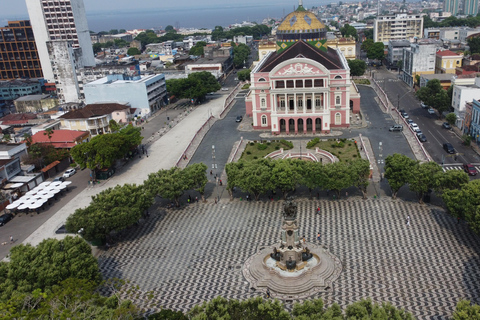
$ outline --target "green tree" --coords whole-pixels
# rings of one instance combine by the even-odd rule
[[[183,313],[180,311],[174,311],[170,309],[162,309],[161,311],[154,314],[148,316],[148,320],[188,320],[188,317]]]
[[[127,52],[127,53],[129,56],[140,55],[141,53],[141,52],[138,48],[134,47],[130,47]]]
[[[0,300],[6,301],[15,293],[29,293],[37,289],[43,290],[50,289],[55,285],[68,278],[72,278],[89,280],[98,283],[101,277],[98,266],[97,260],[92,255],[90,246],[82,239],[78,237],[67,236],[64,240],[51,239],[47,239],[41,242],[38,246],[34,247],[30,245],[20,245],[13,247],[10,251],[10,262],[0,262]]]
[[[94,43],[92,46],[94,54],[98,53],[98,52],[102,51],[102,44],[100,43]]]
[[[237,76],[240,81],[250,81],[250,77],[251,71],[250,69],[244,69],[246,70],[242,70],[237,73]]]
[[[120,125],[113,119],[111,119],[109,122],[109,126],[110,132],[115,132],[121,129]]]
[[[363,199],[367,199],[367,188],[369,184],[369,179],[371,172],[369,160],[359,159],[354,161],[350,165],[350,170],[352,173],[352,182],[353,186],[357,187],[362,193]]]
[[[464,218],[474,232],[480,233],[480,180],[473,180],[467,184],[463,185],[461,189],[447,190],[443,192],[442,198],[450,214],[459,218]]]
[[[251,49],[247,45],[243,44],[238,44],[240,45],[235,46],[233,50],[233,62],[234,66],[238,68],[244,65],[250,53]]]
[[[445,118],[448,123],[453,126],[454,125],[455,125],[457,119],[457,115],[456,114],[452,112],[453,113],[449,113]]]
[[[385,56],[384,50],[384,46],[383,42],[375,42],[368,48],[367,53],[367,57],[370,59],[383,60]]]
[[[432,20],[431,19],[428,14],[423,16],[423,20],[424,28],[429,28],[438,27],[438,24]]]
[[[401,154],[396,153],[385,158],[385,178],[387,178],[390,187],[392,192],[392,198],[395,199],[397,194],[401,187],[408,183],[414,166],[415,166],[416,162],[406,156]]]
[[[204,71],[202,72],[198,72],[192,73],[185,79],[174,79],[166,81],[167,87],[167,91],[172,95],[178,98],[198,99],[200,101],[204,100],[207,93],[212,92],[218,91],[221,87],[219,83],[211,73]]]
[[[208,168],[205,164],[201,163],[198,163],[190,165],[184,169],[187,178],[190,182],[190,188],[194,189],[200,193],[203,202],[205,202],[205,196],[204,198],[205,191],[205,187],[208,182],[207,175],[206,177],[206,172]]]
[[[7,143],[9,143],[12,139],[12,138],[10,134],[4,134],[2,140]]]
[[[44,130],[43,134],[47,136],[51,144],[51,138],[54,132],[55,131],[51,128],[46,128],[48,129]]]
[[[419,202],[423,204],[423,197],[428,191],[433,189],[436,181],[435,176],[436,174],[443,173],[441,166],[434,162],[427,162],[423,163],[416,163],[410,176],[409,183],[409,190],[416,192]]]
[[[480,38],[478,37],[472,37],[467,39],[468,46],[470,47],[470,51],[472,54],[479,53],[480,53]]]
[[[440,195],[446,190],[451,190],[460,189],[461,187],[469,182],[469,178],[467,173],[463,171],[457,170],[449,170],[449,171],[437,173],[434,177],[434,189],[436,194]]]
[[[366,39],[371,39],[373,42],[373,29],[365,29],[364,31],[364,35]]]
[[[272,178],[272,166],[273,168],[272,160],[268,159],[261,159],[248,162],[243,162],[240,168],[240,172],[237,177],[236,182],[239,187],[244,191],[251,194],[255,197],[255,200],[258,200],[261,194],[264,194],[268,191],[274,189],[275,184]]]
[[[173,26],[172,25],[168,25],[165,27],[165,31],[168,32],[170,32],[175,30]]]
[[[365,73],[366,69],[366,65],[365,61],[357,59],[353,59],[355,60],[348,60],[348,64],[350,69],[350,74],[353,76],[361,76]]]
[[[324,188],[331,190],[336,193],[337,198],[339,198],[341,190],[352,186],[352,173],[351,169],[349,165],[343,162],[337,162],[333,163],[324,165],[324,170],[326,178]]]
[[[422,101],[426,104],[430,106],[435,106],[436,109],[441,113],[449,108],[451,101],[447,93],[443,88],[439,80],[437,79],[432,79],[427,82],[427,85],[421,88],[416,92],[416,96]]]
[[[468,300],[462,300],[457,303],[455,310],[452,317],[453,320],[480,320],[480,306],[476,304],[470,304],[472,303]]]
[[[324,168],[323,164],[318,162],[311,162],[310,161],[303,163],[302,168],[301,174],[303,178],[301,183],[306,186],[309,190],[310,194],[310,198],[312,198],[312,191],[316,188],[324,189],[325,184],[327,179]]]
[[[301,179],[301,173],[299,161],[302,161],[300,160],[289,159],[285,160],[281,159],[282,160],[276,160],[272,162],[273,166],[271,172],[272,176],[272,180],[276,186],[272,189],[280,189],[283,194],[283,199],[287,199],[288,193],[294,191],[299,184]]]
[[[230,196],[230,200],[233,200],[233,189],[238,186],[239,174],[241,174],[241,167],[243,167],[244,162],[231,162],[226,164],[225,169],[227,176],[227,187],[226,185],[227,191],[228,191]]]
[[[184,193],[184,191],[189,189],[190,182],[187,175],[184,174],[184,171],[176,167],[172,168],[167,170],[163,169],[155,173],[149,174],[147,181],[145,183],[146,188],[151,194],[160,196],[163,198],[168,199],[175,202],[178,207],[180,204],[179,199]]]
[[[203,41],[200,41],[196,43],[195,46],[192,47],[189,52],[190,55],[199,56],[203,56],[204,54],[204,48],[207,44],[207,43]]]
[[[112,29],[108,32],[110,33],[108,34],[115,35],[119,33],[118,29]]]
[[[153,203],[153,195],[143,186],[139,186],[126,184],[122,186],[118,185],[114,188],[109,188],[92,197],[92,201],[90,205],[83,209],[77,209],[72,215],[67,218],[66,229],[70,232],[75,233],[79,232],[87,241],[98,240],[105,240],[112,231],[120,231],[136,223]]]
[[[408,320],[412,320],[415,318],[411,314],[407,312],[402,309],[398,309],[394,307],[391,303],[383,303],[381,304],[373,303],[371,299],[363,299],[363,300],[353,303],[347,306],[345,310],[345,319],[387,319]]]
[[[358,40],[357,30],[352,26],[348,24],[345,24],[341,29],[340,27],[340,31],[343,37],[352,37],[356,39],[354,40]]]

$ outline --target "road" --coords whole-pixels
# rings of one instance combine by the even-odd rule
[[[445,164],[445,166],[460,166],[464,163],[480,163],[480,157],[470,148],[463,145],[461,140],[450,130],[443,129],[442,126],[443,121],[438,114],[432,115],[427,112],[427,110],[422,108],[419,101],[415,96],[411,88],[398,78],[398,73],[387,71],[385,68],[373,69],[374,77],[386,92],[390,100],[397,108],[405,110],[413,121],[417,124],[425,135],[428,141],[423,144],[426,149],[434,161],[440,164]],[[450,142],[459,154],[456,160],[454,156],[446,153],[443,149],[443,143]]]

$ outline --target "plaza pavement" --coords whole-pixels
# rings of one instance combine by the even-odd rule
[[[220,96],[219,98],[211,100],[207,103],[198,106],[191,110],[179,124],[175,126],[158,139],[147,137],[144,142],[150,142],[148,145],[148,157],[143,156],[141,159],[137,159],[125,166],[109,179],[99,184],[88,187],[66,205],[42,225],[23,242],[35,245],[48,238],[55,238],[60,239],[66,236],[63,234],[56,234],[55,231],[64,224],[68,216],[74,213],[76,209],[83,208],[89,205],[92,196],[106,189],[125,184],[141,184],[148,178],[148,174],[155,172],[161,169],[168,169],[174,166],[198,131],[211,115],[218,118],[224,107],[225,96]]]

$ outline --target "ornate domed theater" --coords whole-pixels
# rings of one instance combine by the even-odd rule
[[[324,25],[316,18],[314,14],[304,9],[301,0],[298,8],[287,16],[277,30],[277,51],[265,53],[262,59],[252,70],[250,91],[245,99],[247,114],[252,120],[254,129],[269,130],[274,134],[305,134],[330,133],[332,128],[349,128],[351,113],[360,113],[360,96],[355,85],[351,80],[349,67],[346,59],[339,49],[328,47],[326,43],[326,30]]]

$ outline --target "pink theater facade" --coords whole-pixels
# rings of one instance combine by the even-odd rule
[[[350,114],[360,112],[360,96],[356,87],[350,79],[350,71],[346,60],[340,52],[329,48],[328,54],[320,54],[316,56],[310,53],[307,57],[297,52],[300,48],[294,51],[295,56],[286,60],[289,49],[280,54],[272,53],[263,59],[251,73],[251,84],[250,91],[246,98],[246,104],[247,116],[252,118],[254,129],[269,130],[274,134],[304,134],[329,133],[332,128],[348,128],[350,124]],[[322,63],[323,58],[329,60]],[[335,59],[328,59],[336,55]],[[277,55],[276,58],[270,55]]]

